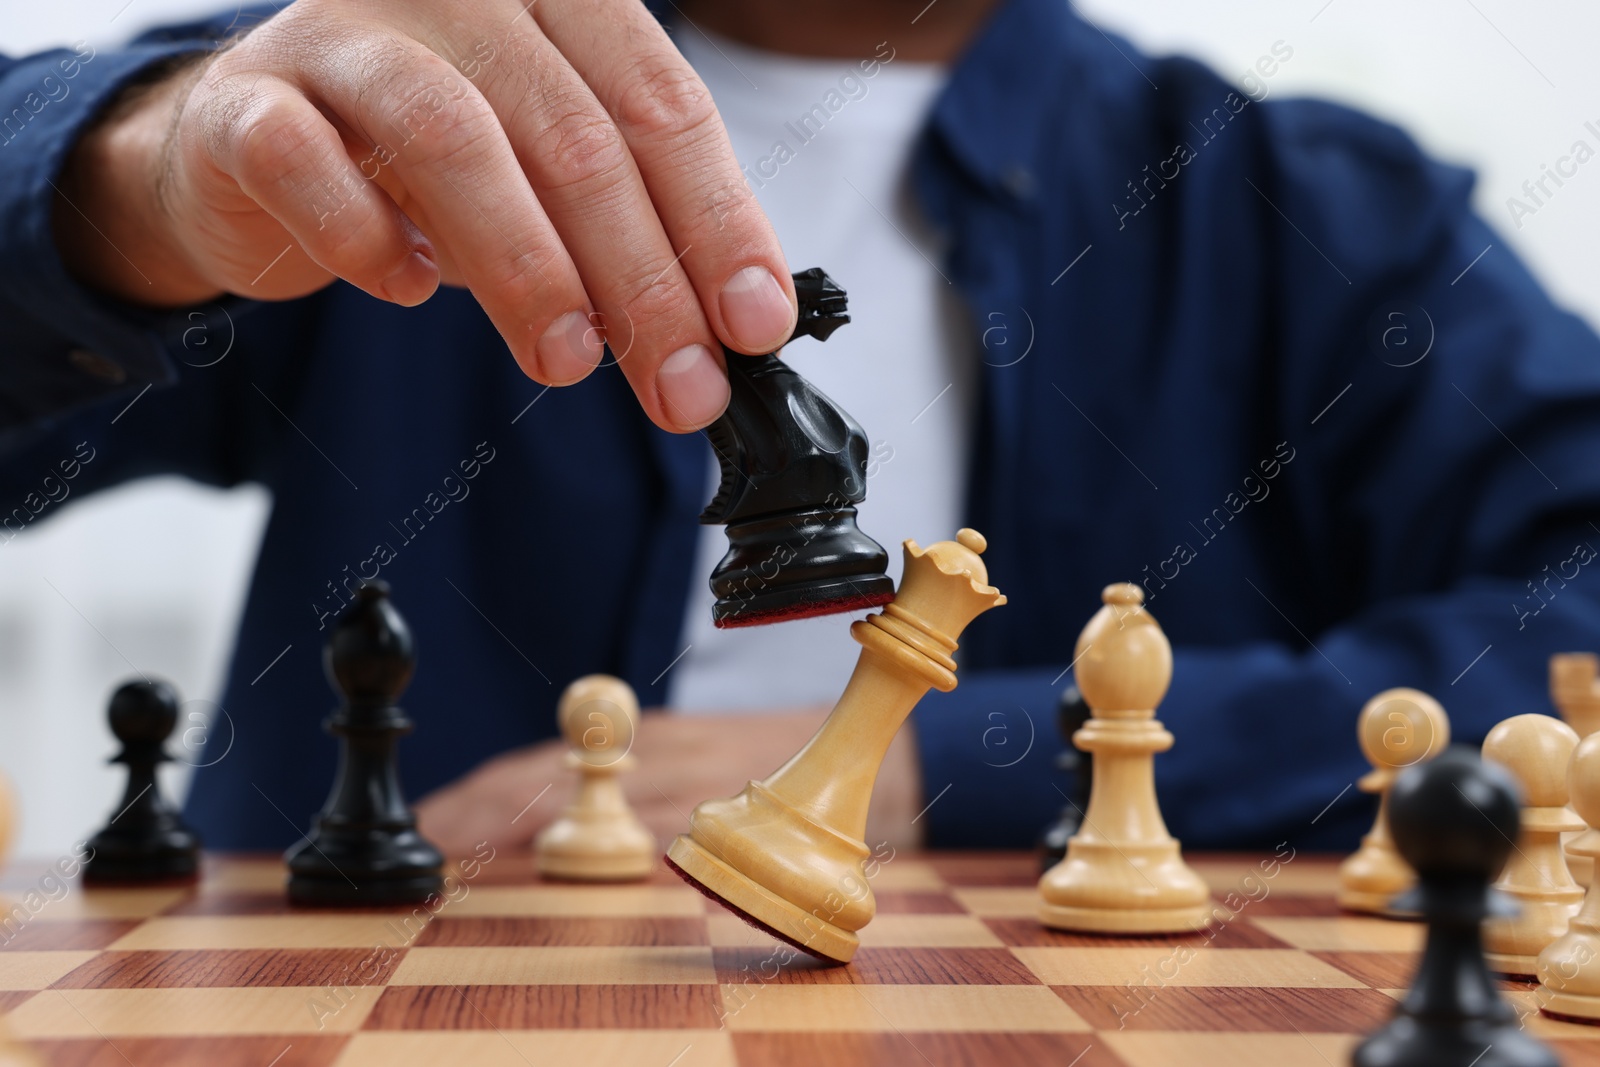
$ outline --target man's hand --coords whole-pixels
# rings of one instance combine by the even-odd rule
[[[228,293],[267,299],[297,298],[341,277],[379,298],[408,306],[427,300],[440,281],[471,288],[528,376],[547,384],[571,384],[591,372],[609,342],[648,416],[663,428],[685,432],[711,422],[727,404],[728,388],[718,341],[750,354],[771,351],[786,339],[795,321],[793,289],[779,244],[741,175],[713,101],[651,14],[635,0],[300,0],[225,50],[131,93],[77,146],[60,180],[54,221],[57,243],[74,274],[120,298],[149,306],[181,307]]]
[[[689,813],[703,800],[734,795],[751,779],[765,778],[799,750],[825,719],[826,708],[789,713],[730,716],[699,716],[652,712],[643,714],[631,753],[639,763],[620,777],[631,806],[665,847],[675,834],[687,831]],[[537,831],[554,819],[575,793],[576,773],[564,767],[565,743],[553,741],[494,757],[460,780],[423,798],[415,808],[423,834],[450,855],[468,854],[477,842],[487,840],[496,848],[527,848]],[[870,845],[888,839],[897,849],[916,845],[915,817],[921,793],[914,743],[908,723],[890,748],[877,781],[867,833]]]

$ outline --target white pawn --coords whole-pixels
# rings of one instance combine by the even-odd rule
[[[1539,953],[1564,933],[1585,897],[1568,872],[1561,840],[1562,832],[1584,829],[1584,825],[1566,805],[1569,798],[1567,769],[1579,740],[1573,729],[1554,717],[1541,714],[1523,714],[1505,720],[1488,732],[1481,755],[1508,768],[1523,788],[1521,830],[1513,852],[1494,888],[1514,899],[1520,910],[1515,917],[1489,920],[1484,926],[1484,943],[1489,967],[1506,975],[1534,976]]]
[[[628,806],[617,775],[635,763],[630,753],[639,720],[638,700],[627,684],[612,676],[596,674],[577,679],[563,692],[557,711],[560,730],[570,747],[566,764],[581,775],[577,794],[559,818],[538,835],[535,846],[538,869],[543,876],[575,881],[622,881],[646,878],[655,868],[660,846]]]
[[[1548,1013],[1600,1023],[1600,887],[1591,884],[1580,912],[1570,921],[1567,932],[1540,952],[1537,962],[1539,985],[1536,996],[1540,1008]],[[1600,819],[1600,734],[1592,734],[1576,745],[1570,762],[1568,778],[1570,802],[1584,822],[1593,825]],[[1568,842],[1567,850],[1591,860],[1600,855],[1600,831],[1587,830]]]
[[[1389,789],[1402,769],[1436,756],[1449,744],[1449,723],[1443,708],[1430,695],[1414,689],[1398,688],[1377,693],[1363,708],[1358,719],[1358,736],[1362,751],[1374,769],[1358,781],[1359,789],[1379,796],[1378,812],[1372,830],[1362,839],[1360,848],[1340,865],[1338,903],[1347,910],[1393,916],[1390,900],[1413,885],[1415,874],[1398,853],[1389,834],[1387,813]]]
[[[1563,653],[1550,656],[1549,664],[1549,685],[1551,700],[1563,718],[1575,731],[1581,740],[1600,730],[1600,658],[1591,653]],[[1581,886],[1589,886],[1593,861],[1589,856],[1576,854],[1568,848],[1567,857],[1569,870],[1575,882]],[[1566,841],[1570,842],[1574,835],[1567,835]]]

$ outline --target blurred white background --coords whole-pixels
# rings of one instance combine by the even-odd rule
[[[1478,208],[1562,302],[1600,325],[1600,255],[1594,232],[1600,217],[1600,164],[1583,168],[1517,228],[1506,203],[1581,138],[1600,148],[1600,137],[1583,129],[1588,120],[1600,127],[1600,69],[1588,54],[1600,34],[1600,6],[1575,0],[1529,5],[1502,0],[1242,0],[1210,4],[1184,0],[1088,0],[1080,9],[1099,26],[1127,34],[1146,50],[1196,55],[1236,81],[1280,40],[1294,51],[1267,82],[1271,96],[1318,94],[1362,107],[1404,125],[1434,154],[1479,170]],[[78,502],[0,547],[0,762],[22,798],[21,855],[56,855],[100,825],[116,804],[122,777],[102,765],[117,747],[103,724],[110,689],[132,673],[123,654],[147,672],[172,679],[196,711],[218,695],[268,499],[259,489],[220,493],[158,479]],[[48,5],[9,3],[0,27],[0,51],[14,55],[81,39],[107,47],[148,26],[226,6],[201,0],[58,0]]]

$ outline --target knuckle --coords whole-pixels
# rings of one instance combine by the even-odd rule
[[[425,164],[452,162],[475,153],[498,132],[498,123],[488,102],[451,66],[434,55],[408,56],[405,62],[384,62],[369,91],[363,94],[364,123],[397,154]]]
[[[346,36],[340,53],[352,66],[350,79],[357,88],[357,101],[361,106],[373,107],[401,92],[406,87],[415,82],[418,53],[396,32],[375,27],[363,27],[358,31]],[[327,66],[329,59],[324,59],[318,65],[320,75],[326,77],[333,73]],[[306,40],[299,51],[318,49],[314,41]]]
[[[619,133],[608,117],[596,108],[575,100],[555,102],[545,116],[545,130],[535,146],[537,155],[548,169],[552,184],[558,188],[625,172],[627,157]]]
[[[394,251],[381,224],[381,217],[375,213],[341,201],[330,211],[319,214],[319,228],[312,237],[318,246],[318,258],[327,266],[342,276],[353,279],[364,278],[378,270],[394,257]]]
[[[685,303],[683,290],[670,264],[656,264],[626,280],[620,290],[626,295],[619,305],[631,321],[641,323],[666,323],[682,317]],[[693,303],[693,293],[688,298]]]
[[[321,161],[317,136],[307,119],[282,99],[265,100],[242,114],[237,121],[233,141],[233,155],[238,166],[254,182],[295,188],[310,185]]]
[[[540,308],[551,299],[555,288],[550,281],[563,278],[565,273],[556,256],[548,252],[542,254],[505,247],[504,255],[497,255],[481,266],[480,285],[493,295],[496,301],[516,310],[518,317],[532,319],[541,316]]]
[[[627,86],[616,100],[616,119],[626,134],[650,140],[667,140],[680,138],[715,120],[717,115],[713,101],[703,82],[686,63],[675,57],[656,54],[642,58],[630,73]]]
[[[684,221],[694,232],[711,235],[724,234],[744,235],[739,244],[750,246],[738,248],[736,258],[760,258],[769,253],[766,244],[746,222],[752,219],[751,210],[755,205],[754,196],[743,181],[726,178],[719,174],[706,176],[705,180],[688,183],[684,197],[672,205],[676,217]]]
[[[381,241],[372,240],[379,220],[367,207],[367,195],[359,179],[328,156],[313,117],[280,93],[245,99],[242,107],[229,104],[228,144],[223,157],[245,191],[275,190],[276,211],[291,207],[302,223],[307,243],[323,261],[344,272],[372,266],[371,259],[386,254]]]
[[[518,318],[530,321],[540,285],[537,275],[529,272],[519,264],[507,263],[492,270],[484,283],[492,293],[495,301],[512,310]],[[531,352],[534,338],[530,335],[527,339],[527,347]]]
[[[192,119],[185,124],[207,156],[220,164],[228,161],[241,143],[245,123],[253,111],[259,110],[261,93],[244,78],[230,75],[219,61],[204,77],[191,95],[187,110],[192,109]]]

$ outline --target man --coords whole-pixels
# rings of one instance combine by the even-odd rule
[[[711,492],[701,428],[727,403],[720,351],[766,352],[793,326],[791,268],[762,209],[844,283],[873,344],[840,360],[852,324],[822,349],[788,351],[882,442],[862,523],[880,539],[949,537],[957,520],[988,535],[990,575],[1012,600],[967,631],[958,690],[926,699],[881,779],[873,834],[949,845],[1024,844],[1056,807],[1050,714],[1079,629],[1108,581],[1137,580],[1176,647],[1174,684],[1159,714],[1179,739],[1158,770],[1172,829],[1192,845],[1347,844],[1371,812],[1345,789],[1361,770],[1353,718],[1367,696],[1402,683],[1438,692],[1468,740],[1510,713],[1541,705],[1546,655],[1600,643],[1590,562],[1600,508],[1600,346],[1581,322],[1553,308],[1518,264],[1469,212],[1467,174],[1427,161],[1399,131],[1325,103],[1261,101],[1187,60],[1145,60],[1048,0],[860,4],[692,3],[668,11],[693,70],[648,13],[630,2],[299,2],[278,14],[161,32],[128,52],[26,59],[5,69],[0,91],[25,102],[0,158],[0,284],[12,329],[0,406],[8,432],[3,499],[24,499],[35,471],[88,445],[80,486],[173,470],[216,484],[262,481],[275,497],[223,704],[238,735],[228,757],[198,774],[188,808],[213,847],[274,846],[291,841],[332,775],[317,647],[354,582],[379,572],[416,629],[423,660],[405,702],[421,725],[402,756],[428,831],[445,844],[529,836],[524,808],[560,771],[549,737],[560,684],[596,669],[626,676],[649,707],[672,699],[680,713],[646,717],[632,791],[662,832],[698,801],[768,772],[813,730],[850,650],[839,619],[775,627],[742,643],[710,634],[694,604],[718,530],[696,540],[694,517]],[[821,161],[832,161],[839,188],[807,201]],[[73,68],[72,94],[26,95]],[[765,713],[693,716],[740,701]],[[909,408],[877,407],[911,380]],[[821,60],[836,94],[808,89]],[[784,110],[759,111],[764,79]]]

